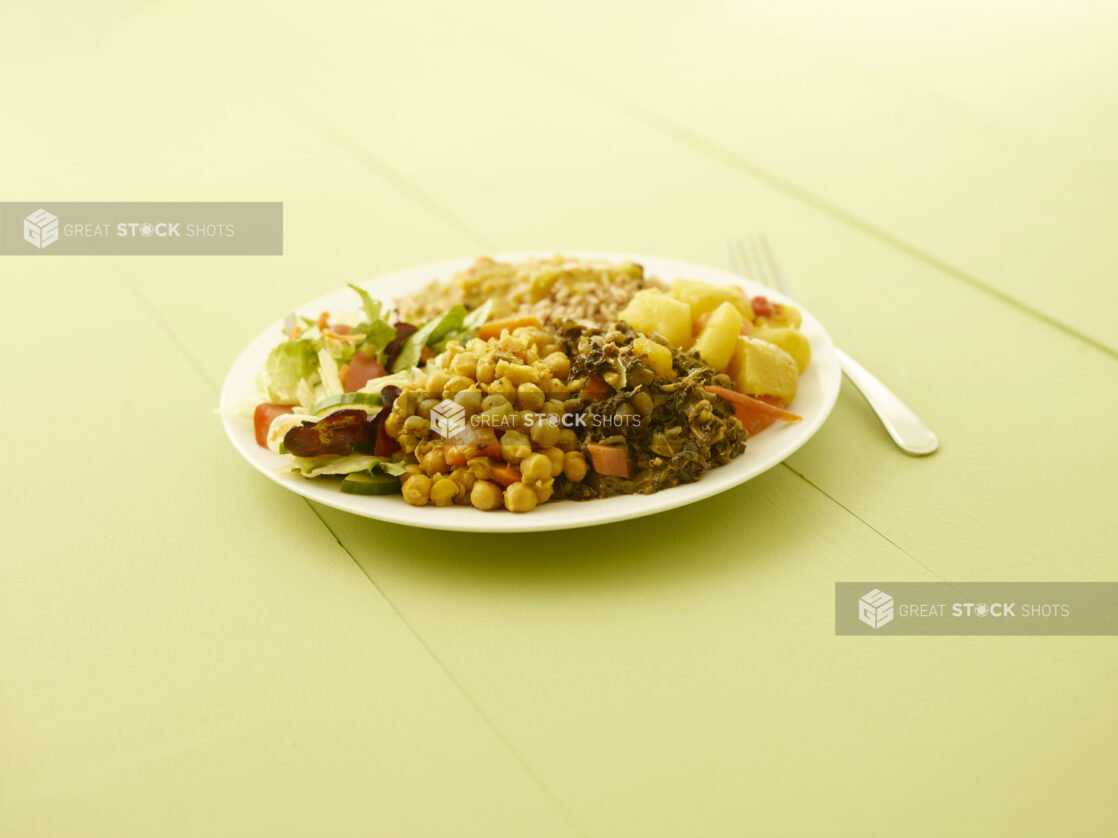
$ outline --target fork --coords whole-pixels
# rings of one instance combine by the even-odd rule
[[[938,439],[928,426],[897,396],[872,374],[843,351],[835,347],[842,371],[861,393],[874,411],[895,443],[908,454],[917,456],[931,454],[938,449]],[[731,263],[735,272],[776,288],[786,296],[792,297],[790,288],[765,238],[761,236],[747,248],[741,239],[732,240],[729,247]]]

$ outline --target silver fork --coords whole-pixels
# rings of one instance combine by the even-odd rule
[[[842,350],[835,347],[842,371],[858,389],[875,412],[896,444],[905,452],[912,455],[926,455],[938,450],[938,439],[928,426],[884,384]],[[793,296],[789,286],[772,253],[767,241],[762,235],[748,247],[740,239],[730,242],[730,259],[735,272],[776,288],[789,297]]]

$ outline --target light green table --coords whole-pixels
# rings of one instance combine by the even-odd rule
[[[0,564],[0,834],[7,836],[329,836],[1113,835],[1118,833],[1118,657],[1115,638],[835,638],[833,583],[848,580],[1117,580],[1118,251],[1112,245],[1118,177],[1118,12],[1091,4],[821,4],[613,3],[274,4],[177,1],[3,5],[0,60],[5,75],[0,186],[4,200],[283,200],[286,250],[281,258],[3,258],[3,558]],[[764,230],[802,298],[844,347],[895,389],[941,434],[943,450],[923,461],[901,455],[848,384],[824,430],[785,465],[725,495],[650,519],[574,532],[487,538],[402,529],[312,506],[263,479],[235,455],[212,412],[222,374],[245,341],[291,306],[348,282],[413,263],[502,249],[625,249],[724,265],[728,237]]]

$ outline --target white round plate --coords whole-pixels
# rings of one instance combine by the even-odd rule
[[[368,518],[425,528],[479,532],[520,532],[568,529],[641,517],[698,501],[748,481],[788,458],[817,432],[833,408],[840,386],[841,373],[832,341],[820,323],[797,303],[803,315],[802,329],[812,346],[812,360],[799,382],[798,394],[789,409],[803,417],[803,421],[791,424],[778,423],[747,442],[746,451],[732,462],[709,471],[696,483],[678,486],[649,495],[633,495],[586,501],[551,501],[528,514],[515,514],[504,511],[483,512],[470,507],[412,507],[399,496],[357,496],[340,493],[338,480],[309,480],[292,473],[277,472],[289,459],[256,445],[251,420],[228,413],[223,415],[224,428],[237,450],[262,474],[286,488],[315,502]],[[564,255],[577,258],[640,262],[647,274],[668,282],[683,277],[719,284],[741,285],[751,295],[762,294],[777,302],[793,302],[771,289],[728,272],[682,261],[627,253],[562,251]],[[282,321],[277,320],[251,341],[234,362],[223,384],[221,404],[228,407],[256,391],[254,381],[272,347],[282,340]],[[428,264],[397,271],[360,283],[375,298],[389,301],[419,288],[434,278],[445,279],[474,262],[472,258]],[[314,319],[324,310],[359,310],[359,301],[352,289],[345,288],[302,305],[296,312]],[[541,252],[494,253],[495,259],[512,261],[553,254]]]

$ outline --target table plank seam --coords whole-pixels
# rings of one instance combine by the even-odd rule
[[[826,498],[852,516],[870,530],[924,569],[933,576],[943,582],[947,581],[935,571],[883,532],[812,481],[784,460],[781,465],[805,483],[819,491]]]

